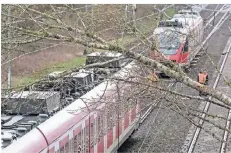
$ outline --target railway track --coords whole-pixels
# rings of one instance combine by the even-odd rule
[[[231,110],[228,110],[226,124],[225,123],[225,128],[226,130],[224,130],[223,139],[223,141],[221,145],[220,152],[220,153],[224,153],[226,152],[228,137],[229,134],[227,130],[228,130],[230,129],[231,119]],[[227,61],[227,59],[230,53],[231,47],[231,36],[227,44],[229,44],[228,49],[224,51],[228,51],[225,53],[225,57],[224,60]],[[219,74],[221,74],[220,72]]]
[[[201,55],[200,52],[201,52],[203,48],[211,37],[219,28],[215,27],[214,28],[211,32],[202,43],[199,47],[200,47],[196,52],[194,56]],[[211,17],[209,21],[206,24],[204,28],[204,31],[208,26],[218,14],[222,11],[225,6],[224,4],[218,11],[217,9],[219,5],[219,3],[216,8],[215,7],[214,11],[208,16]],[[151,105],[144,114],[142,117],[141,115],[140,124],[143,123],[143,122],[153,110],[154,109],[154,105]],[[218,26],[220,27],[223,23],[225,20],[224,21],[222,17],[220,20],[222,22],[218,22],[217,25]],[[134,46],[131,49],[130,47],[130,51],[141,45],[143,43],[138,43],[138,44]],[[177,84],[176,83],[175,81],[174,83],[170,83],[167,87],[168,88],[172,87]],[[207,5],[204,6],[204,7],[199,10],[199,12],[203,10],[204,10],[204,9]],[[146,38],[146,39],[151,40],[149,39],[153,36],[151,35]],[[215,14],[213,13],[216,12]],[[142,53],[145,51],[141,52]],[[198,59],[200,58],[195,58]]]
[[[153,110],[155,106],[156,105],[152,105],[145,111],[147,112],[144,112],[142,116],[140,118],[139,124],[142,124],[144,120],[148,117]],[[132,51],[136,48],[143,44],[141,41],[140,43],[139,43],[136,45],[130,48],[129,51]],[[171,7],[175,5],[169,5],[169,6],[162,9],[161,12],[162,12]],[[175,82],[170,84],[169,83],[168,88],[169,88],[175,85],[177,83]],[[151,35],[146,38],[148,40],[150,40],[152,36],[152,35]],[[141,52],[139,53],[142,54],[143,54],[147,51],[145,50]]]
[[[187,138],[183,147],[182,152],[192,153],[193,152],[206,152],[203,148],[203,146],[199,149],[195,151],[194,151],[196,147],[199,136],[201,132],[201,128],[197,127],[192,136],[189,134]],[[227,20],[228,16],[229,10],[224,13],[223,10],[226,6],[224,5],[220,11],[218,11],[225,14],[223,15],[219,21],[207,37],[203,43],[209,40],[214,33],[220,28],[223,23]],[[214,89],[216,88],[220,79],[221,75],[222,72],[227,59],[227,57],[230,51],[230,47],[231,42],[229,40],[227,44],[226,50],[223,51],[223,53],[225,52],[226,53],[225,58],[224,58],[218,74],[217,75],[213,88]],[[202,126],[203,126],[204,122],[204,120],[206,117],[205,113],[209,112],[210,113],[209,109],[211,104],[208,102],[206,102],[205,107],[204,105],[203,112],[206,112],[201,115],[202,120],[201,118],[199,121],[199,125]],[[228,133],[226,130],[223,135],[223,141],[220,147],[218,148],[220,148],[219,152],[224,153],[225,153],[226,143],[228,137]],[[229,118],[226,123],[225,129],[226,128],[227,130],[230,126],[230,120],[229,122],[230,116],[231,118],[230,110],[228,115],[228,113],[226,113]],[[201,136],[201,139],[209,138],[204,135],[203,134],[203,138]],[[213,108],[214,112],[213,113],[217,111],[218,110]],[[208,144],[206,145],[210,145],[212,144]],[[216,15],[218,13],[217,11]],[[211,97],[208,98],[211,99]],[[193,128],[192,126],[191,130]],[[202,142],[204,141],[202,140],[201,140]],[[206,148],[205,146],[204,148]],[[201,143],[200,144],[201,146]]]
[[[55,130],[52,130],[54,132]],[[57,113],[56,116],[57,116]],[[89,123],[89,124],[91,124]],[[49,145],[47,144],[47,145]],[[90,121],[89,122],[90,122]],[[90,130],[90,129],[89,130]],[[89,132],[90,133],[90,132]],[[118,139],[119,140],[119,139]]]
[[[222,13],[224,13],[223,9],[226,7],[223,5],[218,5],[214,7],[216,8],[212,8],[212,10],[210,6],[210,12],[212,13],[204,13],[209,15],[204,16],[203,18],[207,18],[208,20],[205,25],[205,30],[210,31],[204,40],[204,42],[209,41],[209,40],[213,35],[221,26],[227,18],[228,17],[221,19]],[[131,137],[137,141],[139,138],[142,143],[144,136],[143,136],[145,132],[145,136],[147,128],[144,128],[148,125],[141,125],[144,127],[141,127],[140,132],[135,132],[138,133]],[[122,152],[127,151],[131,149],[135,149],[134,151],[137,151],[137,147],[132,145],[132,148],[131,145],[132,144],[133,144],[132,140],[129,140],[125,145],[125,147],[131,148],[130,149],[125,149],[127,148],[121,149]],[[150,126],[150,120],[148,116],[148,115],[144,114],[146,115],[143,115],[142,122],[147,118],[149,119],[147,119],[148,121],[144,123],[149,125],[147,126]],[[214,17],[216,17],[216,25],[212,30],[211,28],[213,27],[209,26],[214,20]],[[154,112],[152,108],[151,109],[152,105],[147,111],[147,114],[153,114],[152,112]],[[161,144],[156,146],[158,151],[156,152],[161,151],[157,148],[160,146],[160,147],[162,146]],[[200,8],[200,12],[206,9],[203,9],[205,8],[201,9]],[[140,143],[136,142],[135,141],[135,145],[137,145]],[[173,146],[177,145],[176,144],[174,141]],[[155,130],[154,126],[153,129],[151,133]],[[169,87],[174,85],[172,85],[170,83]],[[148,148],[150,152],[150,145]],[[160,150],[163,151],[164,147]],[[159,141],[158,142],[154,142],[154,143],[158,143]],[[161,141],[161,143],[165,143],[163,142]],[[145,148],[145,144],[143,147]],[[173,148],[175,148],[174,150],[177,148],[175,147]],[[206,43],[202,44],[205,45]],[[166,150],[170,151],[167,149],[166,149]],[[170,125],[173,126],[175,125]],[[138,149],[140,150],[139,147]],[[179,151],[180,153],[180,148]],[[219,18],[219,22],[218,20]],[[160,120],[159,122],[161,122]],[[143,131],[144,129],[144,133]],[[169,147],[168,145],[167,147]],[[183,140],[184,142],[184,139]]]
[[[193,63],[195,66],[194,62],[195,64],[199,59],[199,58],[202,54],[200,53],[204,50],[206,50],[206,44],[207,44],[209,40],[213,35],[220,27],[224,22],[225,21],[227,20],[228,16],[227,17],[228,12],[228,10],[221,18],[218,22],[214,27],[212,30],[201,44],[198,49],[195,49],[197,50],[193,53],[193,57],[191,61],[189,62],[191,63],[190,66]],[[211,17],[211,18],[207,23],[204,28],[204,30],[209,27],[207,26],[211,24],[210,23],[214,20],[212,19],[215,18],[220,12],[221,14],[221,12],[225,6],[224,4],[215,14],[215,15]]]
[[[155,105],[151,105],[148,109],[140,118],[139,124],[140,123],[141,125],[145,119],[149,116],[155,107]],[[175,82],[168,84],[167,88],[170,88],[174,86],[175,84],[176,86],[176,82]]]
[[[199,141],[199,138],[201,134],[201,128],[197,127],[195,131],[191,142],[188,149],[187,153],[198,152],[202,150],[205,152],[203,144],[204,146],[209,140],[210,144],[207,144],[207,146],[215,145],[217,149],[217,145],[212,141],[210,141],[212,136],[209,136],[211,135],[203,133]],[[206,112],[201,115],[201,116],[202,119],[199,120],[199,124],[202,128],[203,126],[205,117],[206,119],[206,115],[205,113],[214,114],[218,114],[223,116],[223,117],[227,116],[225,114],[229,114],[227,115],[230,119],[230,113],[226,112],[228,111],[222,108],[216,108],[219,107],[214,105],[211,107],[211,102],[206,102],[206,104],[203,110],[203,112]],[[231,43],[231,38],[229,42],[228,40],[227,46],[225,50],[226,52],[226,54],[222,62],[222,64],[217,75],[215,82],[213,85],[213,89],[216,89],[225,65],[228,55],[230,51]],[[225,153],[227,139],[228,137],[228,133],[226,130],[225,133],[223,135],[223,142],[221,143],[220,150],[215,150],[218,151],[221,153]],[[216,129],[210,129],[211,132],[218,135],[218,134],[221,135],[221,131]],[[214,120],[217,124],[221,126],[226,124],[223,122]],[[228,118],[225,128],[228,129],[229,129],[230,125],[230,122]],[[195,151],[195,149],[199,143],[200,145]],[[209,99],[212,99],[210,96]],[[200,141],[200,143],[197,142]]]

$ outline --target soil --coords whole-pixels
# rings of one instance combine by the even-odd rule
[[[34,72],[38,72],[43,70],[47,65],[51,65],[60,62],[64,62],[72,59],[82,55],[84,50],[84,47],[76,44],[69,44],[65,43],[67,44],[58,45],[54,47],[47,48],[32,54],[27,55],[16,59],[11,62],[12,66],[12,70],[11,68],[13,78],[17,76],[23,76],[33,74]],[[153,10],[153,6],[151,5],[137,5],[137,10],[136,14],[137,18],[151,14]],[[110,40],[115,39],[121,36],[118,32],[117,30],[111,29],[112,30],[107,30],[102,32],[100,35],[101,36],[107,40]],[[50,41],[46,41],[46,43],[41,42],[40,45],[36,44],[25,47],[28,53],[29,52],[33,52],[34,50],[38,50],[42,48],[45,48],[53,45],[48,45]],[[8,65],[6,64],[1,67],[2,69],[2,84],[4,84],[7,82],[3,82],[7,79],[7,69]],[[164,5],[158,5],[161,9]],[[19,53],[18,53],[13,56],[17,56],[21,54]],[[2,58],[2,62],[6,59]],[[58,43],[56,42],[51,42],[56,44]],[[81,4],[79,7],[83,7]],[[108,28],[110,27],[106,27],[104,28]]]

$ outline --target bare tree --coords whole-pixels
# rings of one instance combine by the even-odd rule
[[[127,79],[118,77],[109,77],[108,80],[119,82],[118,86],[123,86],[123,83],[130,85],[130,88],[126,88],[126,94],[121,95],[117,95],[117,103],[110,104],[110,98],[103,101],[110,107],[125,107],[122,109],[127,109],[133,102],[142,99],[147,99],[144,109],[148,108],[151,104],[161,109],[167,109],[172,110],[186,118],[190,122],[196,126],[201,126],[194,120],[195,116],[198,120],[202,112],[186,103],[182,98],[192,99],[198,102],[207,101],[224,108],[231,109],[231,100],[230,96],[220,91],[198,83],[194,78],[190,78],[179,65],[167,59],[161,61],[149,58],[145,54],[132,51],[118,41],[125,29],[129,31],[136,40],[133,46],[139,43],[146,49],[151,49],[152,43],[148,37],[141,31],[137,25],[138,17],[135,17],[135,11],[133,8],[133,19],[128,21],[127,13],[124,12],[125,5],[107,5],[105,8],[100,5],[91,5],[91,10],[86,12],[84,8],[78,7],[75,5],[20,5],[2,5],[2,62],[4,64],[12,60],[7,58],[9,52],[13,53],[13,58],[24,55],[23,48],[28,48],[29,45],[35,45],[41,43],[47,43],[58,44],[63,43],[75,45],[77,44],[83,46],[96,50],[105,51],[110,51],[123,54],[125,58],[129,58],[135,61],[139,68],[136,72],[128,72],[129,76]],[[203,97],[185,94],[168,88],[165,81],[159,80],[158,82],[150,80],[147,76],[148,73],[158,70],[169,76],[176,82],[180,82],[194,90],[200,91],[206,93],[213,98]],[[106,64],[112,61],[108,61],[75,68],[69,71],[65,71],[53,81],[57,84],[58,80],[63,80],[65,76],[77,71],[82,68],[91,68]],[[118,37],[113,41],[108,40],[104,35],[103,29],[113,29]],[[163,13],[155,9],[152,14],[156,21],[156,26],[160,18]],[[204,120],[215,127],[230,132],[230,130],[223,128],[209,120]],[[216,117],[223,120],[225,119],[217,114],[210,114],[205,114],[210,117]],[[27,86],[31,86],[36,83],[50,81],[46,78],[32,83]],[[16,87],[11,90],[20,90],[25,87]],[[6,13],[9,7],[11,7],[11,15]],[[220,141],[223,141],[212,133],[208,132]],[[12,34],[10,37],[6,34],[11,30]],[[109,114],[108,117],[116,118],[113,114]],[[12,19],[10,23],[6,21],[9,17]],[[153,48],[158,52],[158,48]],[[72,21],[67,19],[71,17]],[[137,7],[137,12],[140,7]],[[117,94],[121,92],[116,91]],[[117,88],[122,89],[123,87]]]

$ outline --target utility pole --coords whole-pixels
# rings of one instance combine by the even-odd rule
[[[133,5],[126,4],[125,7],[125,29],[127,26],[127,22],[129,24],[130,22],[133,27],[132,31],[133,30],[135,33],[136,25],[136,11],[137,9],[136,4],[131,4]],[[131,8],[132,10],[132,18],[131,16],[129,12],[130,12],[131,12]],[[130,20],[132,21],[128,21],[128,19]],[[129,10],[130,7],[130,11]],[[128,15],[129,13],[129,17]]]
[[[88,4],[85,5],[86,13],[88,12]]]
[[[132,7],[133,16],[133,20],[134,32],[136,31],[136,11],[137,7],[136,9],[136,4],[133,4]]]
[[[125,4],[125,20],[128,20],[127,19],[128,8],[128,4]],[[126,22],[127,22],[128,21],[126,21]]]
[[[88,4],[85,4],[85,8],[86,14],[87,16],[88,10]],[[88,47],[86,46],[84,50],[84,54],[88,54]],[[85,34],[86,42],[87,40],[87,36]],[[86,28],[85,31],[86,33]]]
[[[8,85],[7,83],[8,92],[10,92],[11,86],[11,60],[10,62],[11,58],[11,52],[9,48],[8,53],[8,57],[9,61],[8,66]],[[11,20],[10,22],[11,10],[10,6],[9,5],[8,12],[8,22],[10,25]],[[11,33],[11,29],[9,26],[8,35],[9,40],[10,39]],[[10,44],[9,47],[10,49]]]
[[[215,10],[213,15],[214,17],[213,21],[213,25],[214,27],[215,23],[216,11]]]
[[[92,27],[92,31],[96,30],[94,28],[93,16],[94,14],[94,8],[93,10],[94,5],[92,3],[91,8],[91,17]],[[94,48],[92,46],[91,48],[92,52],[94,52]],[[95,39],[91,38],[91,42],[95,41],[93,40]]]
[[[93,5],[94,7],[93,3],[91,6],[90,4],[91,10],[91,18],[92,28],[92,32],[94,30],[93,27]],[[87,45],[84,51],[84,54],[87,54],[89,50],[89,46],[88,48]],[[85,11],[87,15],[88,13],[88,4],[85,4]],[[87,36],[85,36],[86,40],[87,42]],[[92,41],[93,41],[93,39],[89,39]],[[93,48],[91,48],[92,50],[93,53]],[[86,30],[86,29],[85,28],[85,30]],[[88,40],[88,42],[89,42],[89,41]]]
[[[128,32],[127,31],[127,27],[128,17],[128,4],[125,4],[125,14],[124,27],[124,33]],[[123,33],[122,36],[123,38]]]

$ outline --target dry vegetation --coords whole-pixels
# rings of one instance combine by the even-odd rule
[[[19,45],[12,50],[11,51],[11,58],[17,57],[21,55],[25,54],[29,52],[36,52],[31,54],[18,58],[12,61],[12,81],[13,86],[23,85],[42,77],[46,74],[46,70],[48,66],[56,67],[57,64],[65,62],[76,61],[78,57],[83,55],[85,47],[74,43],[63,43],[50,40],[40,40],[35,42]],[[121,39],[121,34],[125,28],[125,22],[125,18],[123,18],[125,14],[124,5],[95,5],[92,10],[90,6],[87,8],[88,12],[86,14],[86,8],[82,5],[77,5],[73,7],[78,9],[80,18],[70,11],[65,13],[61,13],[63,20],[67,25],[71,25],[77,27],[82,27],[81,18],[88,27],[90,29],[98,34],[103,38],[112,42],[116,42],[125,47],[130,47],[135,44],[139,41],[133,34],[125,33]],[[138,5],[137,13],[136,14],[137,18],[143,18],[137,21],[137,28],[147,36],[152,32],[156,24],[156,16],[154,15],[144,18],[143,17],[153,14],[153,5]],[[3,87],[6,87],[7,71],[8,64],[2,65],[2,73]],[[18,24],[18,26],[23,26],[30,25],[30,27],[38,27],[33,21],[26,21]],[[43,12],[50,12],[51,8],[48,6],[39,6],[33,6]],[[173,8],[170,8],[165,11],[170,16],[175,13]],[[2,62],[9,60],[8,58],[3,55],[7,54],[3,54],[2,58]],[[127,22],[132,20],[131,13],[127,15],[130,18],[126,20]],[[28,15],[24,13],[22,16],[25,18],[24,16],[28,17]],[[158,8],[163,8],[163,6],[159,4]],[[47,21],[49,24],[53,24],[53,22]],[[51,31],[56,32],[56,28]],[[38,76],[39,73],[43,74],[40,76]],[[88,50],[93,51],[89,47]],[[63,35],[66,32],[61,32]],[[71,69],[68,66],[67,69]],[[63,12],[67,10],[62,10]]]

